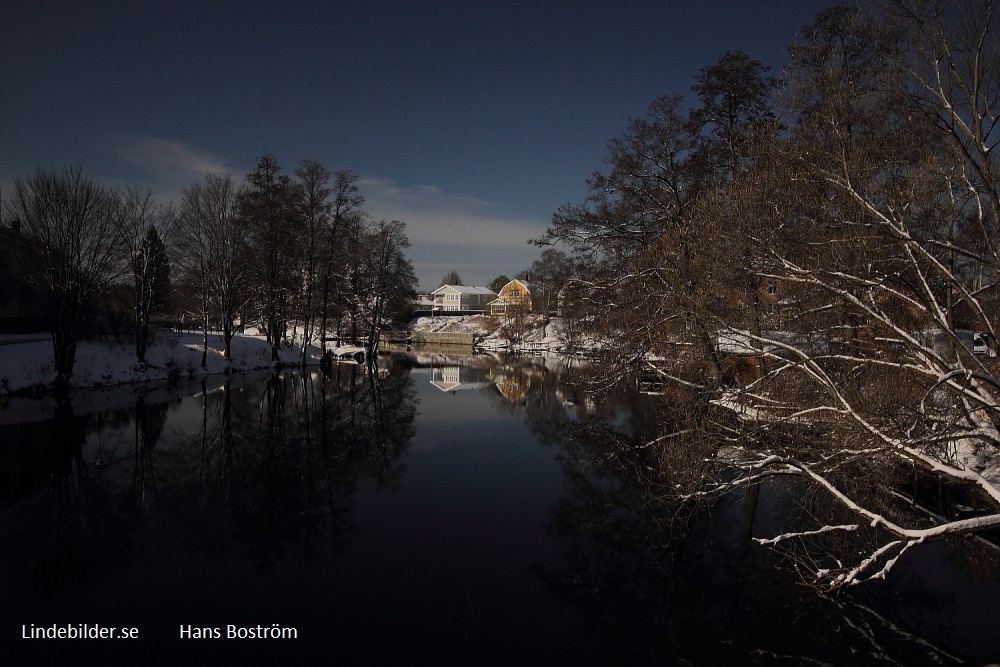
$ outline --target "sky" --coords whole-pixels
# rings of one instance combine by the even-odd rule
[[[586,199],[586,179],[602,166],[607,144],[658,95],[688,93],[697,73],[728,50],[741,50],[779,70],[799,29],[834,2],[814,0],[570,1],[520,0],[297,2],[217,1],[19,1],[0,12],[0,194],[6,202],[14,177],[77,165],[91,178],[112,187],[135,185],[150,188],[160,201],[179,201],[183,188],[202,179],[207,172],[228,172],[241,179],[264,153],[273,154],[284,172],[292,174],[301,159],[316,159],[332,171],[347,169],[357,174],[366,210],[375,220],[403,220],[411,245],[408,253],[424,291],[436,288],[445,274],[455,269],[466,284],[485,285],[501,274],[512,276],[529,267],[542,251],[527,241],[541,235],[558,207]]]

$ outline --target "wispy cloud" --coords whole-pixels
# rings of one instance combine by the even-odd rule
[[[142,135],[127,135],[122,138],[115,149],[116,157],[142,175],[142,180],[162,197],[168,199],[176,197],[182,188],[202,179],[207,172],[223,172],[231,170],[222,159],[183,141]]]
[[[517,219],[505,216],[501,213],[499,204],[470,197],[449,194],[437,186],[422,185],[405,187],[386,179],[367,178],[359,180],[359,187],[366,200],[366,210],[376,219],[397,219],[406,222],[408,235],[412,242],[483,247],[522,247],[531,238],[541,235],[546,225],[546,221]]]
[[[452,269],[457,270],[467,284],[486,284],[499,274],[513,275],[529,266],[539,253],[538,249],[528,245],[528,240],[542,235],[547,221],[518,219],[503,215],[499,204],[477,198],[451,194],[439,187],[430,185],[401,186],[390,180],[375,178],[361,178],[358,183],[361,193],[366,199],[365,210],[375,219],[400,220],[406,223],[406,231],[412,245],[410,255],[421,285],[427,288],[436,287],[440,277]]]

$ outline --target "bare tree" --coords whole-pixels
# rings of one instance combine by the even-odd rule
[[[440,286],[451,285],[460,286],[464,284],[462,280],[457,271],[453,270],[449,272],[441,279]]]
[[[8,211],[11,216],[21,220],[23,233],[33,247],[40,265],[29,275],[51,322],[55,372],[55,388],[61,391],[67,389],[73,370],[83,320],[98,303],[122,266],[117,262],[124,238],[124,231],[115,222],[116,195],[83,175],[81,168],[71,167],[58,174],[40,170],[28,178],[15,177],[13,192]]]
[[[222,175],[210,173],[202,181],[184,189],[177,227],[172,237],[176,265],[180,267],[183,278],[194,290],[198,300],[197,315],[202,325],[203,339],[202,368],[207,364],[208,334],[213,318],[217,318],[221,327],[225,358],[231,361],[231,342],[235,332],[235,322],[238,315],[245,323],[245,315],[242,311],[247,302],[249,286],[249,272],[246,230],[238,214],[238,207],[241,191],[228,172]]]
[[[392,317],[404,309],[415,296],[416,278],[405,251],[410,245],[405,233],[405,224],[399,221],[381,221],[365,231],[363,243],[362,261],[358,275],[360,288],[356,295],[356,301],[367,335],[367,347],[370,359],[374,359],[377,353],[380,332]]]
[[[884,577],[908,550],[928,540],[1000,526],[1000,494],[984,473],[1000,447],[1000,386],[988,361],[972,354],[972,327],[992,335],[994,323],[984,300],[996,287],[994,181],[990,180],[998,81],[991,57],[999,42],[991,31],[993,4],[928,2],[894,2],[889,13],[870,16],[844,7],[823,13],[792,51],[789,102],[798,123],[774,148],[774,159],[754,174],[747,209],[770,223],[756,232],[759,275],[780,285],[787,321],[777,330],[747,330],[719,317],[720,338],[731,350],[744,349],[768,362],[758,376],[717,402],[750,420],[741,437],[755,446],[733,464],[745,471],[736,484],[755,484],[778,475],[797,479],[818,492],[809,512],[825,521],[758,541],[808,554],[799,562],[818,587],[831,588]],[[958,516],[952,507],[927,504],[918,489],[926,483],[949,484],[979,511],[969,517]],[[775,448],[772,432],[792,434],[799,446]],[[851,535],[846,552],[832,549],[838,535]]]
[[[332,205],[323,241],[325,248],[323,263],[321,269],[322,279],[322,299],[320,315],[320,332],[322,347],[325,353],[329,319],[332,314],[336,316],[339,331],[340,312],[330,313],[334,305],[343,301],[343,288],[349,285],[351,275],[344,269],[351,261],[346,242],[357,235],[352,232],[359,229],[365,218],[362,208],[364,201],[357,186],[358,176],[349,170],[338,170],[334,177]]]
[[[299,230],[303,221],[297,209],[301,199],[297,184],[282,173],[274,157],[270,154],[259,157],[256,170],[248,174],[245,179],[246,188],[241,198],[240,211],[249,232],[249,244],[255,266],[254,295],[255,306],[271,348],[271,361],[278,361],[278,349],[285,336],[289,320],[293,310],[293,301],[300,291],[300,273]]]
[[[644,365],[670,387],[690,390],[690,419],[670,424],[649,448],[693,441],[717,443],[716,465],[664,494],[690,501],[783,478],[803,500],[802,523],[757,542],[788,550],[812,584],[828,589],[886,576],[905,552],[927,541],[1000,526],[996,463],[1000,458],[1000,387],[993,360],[973,354],[973,329],[995,338],[999,213],[996,154],[1000,66],[993,0],[897,0],[872,13],[840,7],[823,12],[791,49],[776,123],[757,85],[730,96],[728,72],[706,67],[695,86],[701,105],[684,118],[678,98],[662,97],[609,146],[609,173],[593,177],[588,203],[559,210],[543,242],[563,242],[589,263],[580,284],[594,307],[590,335],[602,335],[610,353],[601,378],[607,384]],[[925,488],[946,486],[961,501],[929,501]],[[738,71],[764,77],[752,60],[723,58]],[[732,101],[748,114],[733,113]]]
[[[534,291],[533,307],[537,312],[548,313],[556,308],[557,295],[564,285],[576,275],[575,263],[563,252],[552,248],[547,248],[542,251],[540,258],[533,262],[527,273]]]
[[[124,232],[125,247],[133,285],[132,302],[136,356],[139,362],[144,362],[147,345],[149,341],[149,322],[152,313],[166,304],[170,284],[169,265],[166,248],[160,237],[160,231],[171,227],[174,213],[172,208],[159,206],[154,202],[152,191],[129,187],[124,192],[115,213],[118,225]]]
[[[308,347],[312,338],[315,313],[315,296],[317,284],[320,280],[321,264],[323,257],[325,235],[329,231],[331,204],[329,200],[331,191],[328,185],[331,174],[325,167],[316,161],[307,159],[302,161],[295,174],[298,179],[301,200],[299,208],[303,221],[303,271],[304,281],[302,306],[300,310],[303,330],[302,337],[301,364],[305,366]]]

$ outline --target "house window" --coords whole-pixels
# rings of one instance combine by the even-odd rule
[[[776,285],[774,282],[768,284],[767,289],[769,295],[776,295],[777,292]]]
[[[767,307],[767,314],[769,315],[773,315],[775,311],[774,306],[773,304],[768,304]]]

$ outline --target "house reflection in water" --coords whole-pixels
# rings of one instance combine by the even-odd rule
[[[523,398],[528,385],[527,380],[519,375],[500,373],[496,373],[494,377],[495,384],[502,395],[510,401],[517,401]]]
[[[431,384],[444,392],[451,392],[474,389],[481,389],[490,385],[489,371],[485,368],[454,365],[456,366],[447,366],[435,367],[431,369]]]
[[[431,369],[431,384],[444,392],[453,392],[477,389],[483,389],[494,385],[506,399],[516,402],[523,398],[529,385],[528,379],[521,372],[505,372],[498,368],[461,365],[437,366]]]

